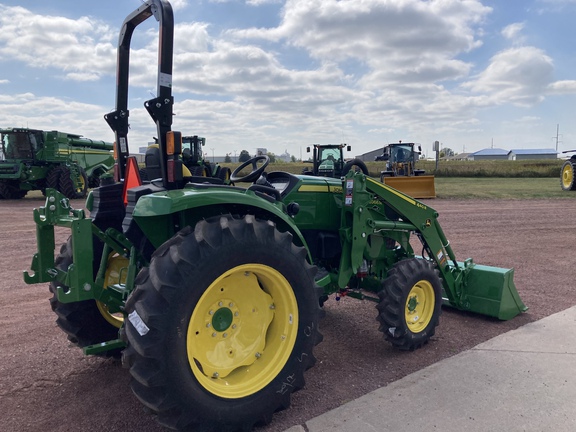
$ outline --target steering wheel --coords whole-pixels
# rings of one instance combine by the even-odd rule
[[[250,159],[239,166],[233,171],[230,177],[230,182],[252,182],[258,179],[270,162],[270,158],[265,155],[257,156]],[[248,165],[252,165],[252,171],[248,174],[242,177],[239,177],[239,173]],[[258,162],[263,161],[262,165],[258,168]]]

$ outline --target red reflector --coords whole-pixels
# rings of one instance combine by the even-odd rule
[[[167,174],[168,180],[169,182],[173,182],[175,181],[174,168],[174,162],[176,162],[172,159],[171,159],[167,161]]]

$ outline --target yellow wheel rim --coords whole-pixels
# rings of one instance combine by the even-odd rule
[[[562,171],[562,184],[565,189],[570,188],[573,182],[574,172],[573,167],[571,163],[566,163],[563,168]]]
[[[78,177],[78,186],[76,190],[79,193],[83,192],[86,186],[85,180],[84,176],[80,174]]]
[[[407,326],[412,333],[417,333],[421,332],[427,327],[431,320],[434,313],[435,299],[434,290],[432,284],[426,280],[421,280],[413,286],[408,295],[405,308],[405,318]]]
[[[121,256],[115,253],[111,253],[108,260],[104,283],[105,290],[108,286],[118,284],[124,284],[126,280],[127,270],[129,262],[127,258]],[[97,306],[104,319],[112,325],[119,328],[123,325],[124,317],[122,313],[111,313],[106,305],[100,301],[96,301]]]
[[[191,316],[187,333],[187,351],[189,363],[196,378],[203,387],[212,393],[223,398],[241,398],[255,393],[268,385],[281,371],[292,353],[298,332],[298,305],[290,283],[276,270],[265,265],[249,264],[236,267],[219,276],[206,290],[199,300]]]

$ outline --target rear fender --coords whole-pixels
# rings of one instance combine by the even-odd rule
[[[203,184],[193,186],[180,190],[165,191],[143,196],[139,199],[134,208],[132,216],[144,235],[156,249],[181,229],[187,226],[194,226],[199,221],[206,218],[223,214],[229,214],[242,216],[246,214],[253,214],[259,219],[273,221],[281,231],[289,232],[293,235],[295,244],[306,248],[310,263],[312,260],[310,252],[302,234],[291,217],[286,214],[284,204],[258,192],[229,186]]]

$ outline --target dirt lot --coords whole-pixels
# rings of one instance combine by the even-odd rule
[[[429,204],[440,212],[440,222],[459,260],[471,257],[480,264],[515,268],[515,283],[523,300],[530,308],[528,312],[508,322],[504,322],[445,309],[436,335],[425,348],[413,353],[396,352],[385,342],[377,326],[374,304],[346,298],[339,302],[330,299],[326,304],[326,316],[322,323],[323,342],[315,351],[319,363],[307,373],[307,387],[293,396],[291,409],[275,415],[273,423],[259,430],[263,432],[282,431],[435,362],[458,353],[497,335],[576,304],[576,292],[570,270],[574,267],[574,234],[576,230],[576,200],[483,201],[429,200]],[[9,432],[38,431],[163,431],[145,411],[129,390],[129,373],[116,361],[84,356],[80,350],[70,346],[64,334],[56,327],[54,314],[50,311],[48,290],[46,284],[29,286],[22,282],[22,270],[28,269],[35,249],[35,235],[31,209],[44,204],[41,199],[26,198],[18,202],[0,201],[1,245],[0,267],[4,274],[0,282],[0,430]],[[67,234],[66,230],[57,232],[61,242]],[[72,206],[81,207],[83,202],[77,201]]]

